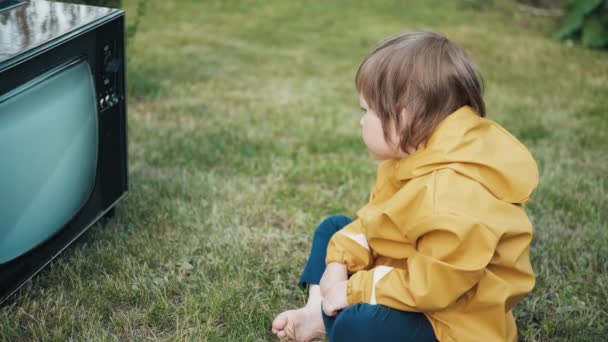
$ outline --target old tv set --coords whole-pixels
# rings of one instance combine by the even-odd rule
[[[115,205],[127,192],[127,139],[125,87],[124,11],[115,9],[38,0],[31,1],[0,0],[0,304],[98,220],[111,213]]]

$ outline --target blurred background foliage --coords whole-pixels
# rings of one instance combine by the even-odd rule
[[[567,13],[563,19],[561,29],[556,33],[556,37],[563,40],[573,38],[581,41],[584,46],[592,48],[608,48],[608,0],[572,0],[567,6]]]
[[[608,49],[608,0],[517,0],[523,9],[540,16],[551,16],[561,23],[559,29],[555,34],[555,38],[565,41],[580,41],[586,47],[600,49]],[[128,41],[134,37],[141,17],[145,11],[145,0],[138,0],[135,9],[135,19],[127,28],[127,37]],[[123,0],[66,0],[69,2],[108,7],[122,8]],[[492,2],[492,0],[464,0],[470,7],[480,8]]]

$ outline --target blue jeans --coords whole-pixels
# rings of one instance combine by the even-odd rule
[[[391,341],[437,341],[431,325],[424,314],[397,310],[381,305],[372,305],[365,303],[359,303],[338,312],[333,318],[322,313],[323,320],[328,337],[331,342],[352,341],[374,341],[378,342]],[[304,289],[310,284],[318,285],[325,269],[325,259],[329,241],[335,233],[352,221],[346,216],[336,215],[325,219],[317,228],[314,234],[310,256],[300,279],[300,287]]]

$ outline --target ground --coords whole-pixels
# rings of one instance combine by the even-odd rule
[[[388,34],[426,27],[443,33],[470,51],[485,76],[488,116],[508,129],[528,147],[540,165],[541,183],[527,207],[535,228],[532,258],[538,281],[535,289],[515,310],[522,341],[595,341],[608,334],[608,181],[608,54],[553,40],[557,25],[554,18],[531,16],[512,1],[377,1],[371,2],[337,1],[174,1],[150,0],[134,41],[129,44],[129,195],[118,207],[115,218],[103,226],[96,225],[0,309],[0,340],[93,340],[98,341],[143,340],[274,341],[270,325],[277,312],[302,305],[306,297],[295,287],[310,247],[313,229],[326,215],[341,213],[352,216],[364,203],[374,179],[375,164],[360,140],[359,111],[353,80],[357,67],[368,50]]]

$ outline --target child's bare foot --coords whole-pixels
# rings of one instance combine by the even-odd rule
[[[299,309],[286,311],[278,315],[272,323],[272,331],[280,338],[284,340],[303,342],[310,341],[320,336],[325,333],[325,330],[321,314],[321,307],[316,305],[308,305]]]

